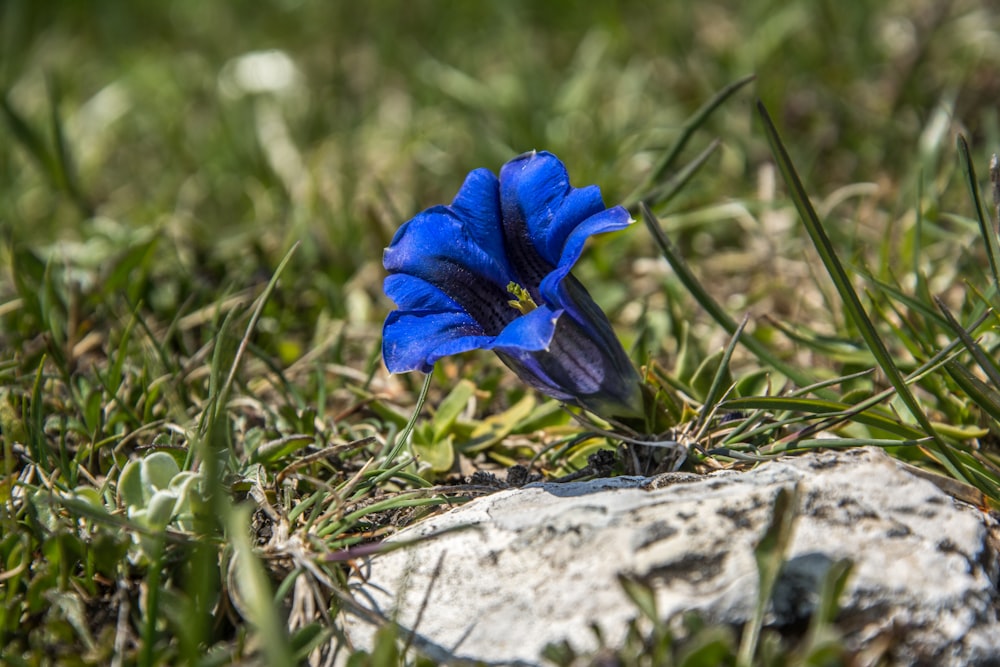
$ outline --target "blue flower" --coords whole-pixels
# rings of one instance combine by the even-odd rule
[[[553,154],[533,151],[513,159],[502,167],[498,178],[486,168],[471,172],[450,206],[436,206],[422,212],[401,226],[384,254],[385,292],[399,307],[386,318],[383,334],[383,358],[390,372],[430,371],[438,358],[474,349],[492,349],[522,380],[547,395],[606,417],[639,418],[643,413],[643,396],[640,379],[602,310],[570,272],[591,235],[625,228],[633,222],[624,207],[605,208],[598,186],[571,188],[565,167]]]

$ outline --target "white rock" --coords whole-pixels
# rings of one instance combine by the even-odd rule
[[[569,484],[535,484],[486,496],[398,533],[394,541],[438,535],[418,544],[370,559],[362,567],[363,582],[355,582],[356,600],[373,611],[417,632],[417,643],[436,660],[468,659],[490,664],[537,665],[544,645],[565,639],[580,651],[596,646],[590,625],[597,622],[611,646],[622,639],[628,621],[639,614],[618,586],[617,574],[629,573],[653,586],[663,618],[675,620],[685,611],[698,610],[707,620],[743,625],[752,613],[758,584],[753,551],[767,525],[777,490],[798,484],[801,500],[794,537],[768,622],[784,626],[809,618],[817,582],[831,562],[846,557],[856,564],[841,603],[839,622],[856,648],[883,636],[895,642],[892,657],[900,664],[962,665],[1000,661],[997,526],[995,518],[952,498],[925,479],[912,475],[879,450],[857,449],[781,459],[742,473],[726,472],[705,476],[624,477]],[[348,634],[356,646],[369,647],[373,626],[347,615]]]

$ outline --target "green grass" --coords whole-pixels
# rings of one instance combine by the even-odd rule
[[[988,164],[1000,140],[997,110],[1000,16],[988,1],[836,3],[824,0],[681,3],[327,3],[310,0],[213,3],[12,1],[0,4],[0,438],[0,662],[7,664],[224,664],[245,659],[286,663],[335,647],[352,560],[401,526],[490,490],[463,478],[520,463],[550,478],[578,472],[609,439],[588,435],[555,404],[526,390],[489,355],[472,354],[440,362],[430,378],[387,375],[378,356],[381,321],[391,305],[381,293],[381,252],[400,223],[424,207],[449,201],[471,168],[498,166],[525,149],[548,149],[564,160],[576,185],[598,183],[609,203],[626,202],[647,225],[594,242],[577,270],[667,404],[667,421],[692,444],[691,469],[741,465],[818,446],[880,445],[902,460],[964,482],[963,496],[986,507],[1000,504],[999,246]],[[654,646],[689,664],[769,662],[775,651],[801,664],[829,649],[833,612],[828,607],[800,646],[780,646],[764,627],[749,628],[741,640],[704,627],[679,649],[663,628],[635,636],[619,655],[637,665]],[[389,628],[371,664],[397,659]],[[756,77],[715,106],[716,94],[752,74]],[[270,66],[271,79],[246,75],[253,62]],[[553,648],[552,662],[585,660]]]

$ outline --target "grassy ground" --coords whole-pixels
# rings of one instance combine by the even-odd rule
[[[551,478],[580,469],[605,440],[577,438],[581,430],[553,403],[524,390],[494,358],[473,354],[439,363],[420,411],[421,376],[387,376],[378,356],[381,320],[391,305],[381,293],[381,251],[401,222],[424,207],[449,201],[467,172],[534,148],[551,150],[566,162],[575,185],[598,183],[609,203],[647,201],[672,246],[661,250],[642,226],[593,243],[577,274],[611,315],[623,340],[677,404],[675,419],[699,446],[688,466],[702,471],[814,445],[819,430],[838,437],[837,446],[877,443],[901,458],[964,482],[959,492],[985,506],[1000,502],[997,248],[987,161],[1000,142],[1000,16],[987,0],[640,3],[327,3],[309,0],[215,3],[10,0],[0,5],[0,418],[3,462],[0,484],[0,659],[4,664],[220,664],[245,660],[287,664],[337,643],[336,615],[355,551],[428,512],[486,491],[464,478],[519,463]],[[757,74],[700,123],[674,162],[663,162],[695,113],[725,86]],[[721,142],[681,189],[676,178],[717,137]],[[786,163],[756,105],[761,99],[791,155]],[[723,354],[743,316],[749,317],[742,342]],[[387,639],[373,662],[395,659]],[[968,161],[955,146],[958,133],[968,138]],[[977,211],[970,181],[986,192]]]

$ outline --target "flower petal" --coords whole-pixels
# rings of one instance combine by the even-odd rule
[[[390,274],[403,274],[418,278],[435,287],[481,325],[485,334],[495,336],[519,313],[508,305],[510,298],[506,287],[515,277],[509,266],[504,252],[496,191],[494,177],[488,171],[478,170],[468,177],[453,207],[439,206],[423,211],[401,227],[384,253],[383,264]],[[493,212],[474,210],[477,202],[493,208]],[[487,227],[488,223],[495,227],[491,232]],[[398,302],[401,308],[408,308],[406,304]]]
[[[443,289],[443,284],[453,279],[457,269],[465,269],[466,273],[485,279],[499,286],[505,286],[511,275],[504,259],[503,253],[493,254],[480,246],[465,227],[461,218],[447,206],[437,206],[424,211],[402,225],[383,255],[383,265],[390,273],[405,273],[422,278]]]
[[[521,379],[540,391],[556,398],[606,416],[636,417],[642,415],[642,396],[639,377],[608,326],[611,339],[591,338],[589,328],[582,326],[566,313],[558,318],[549,347],[543,351],[534,352],[513,348],[494,348],[498,355]]]
[[[464,313],[428,310],[424,311],[397,311],[390,312],[385,321],[382,347],[384,363],[391,373],[400,373],[415,370],[430,372],[435,362],[442,357],[484,347],[494,339],[489,336],[485,336],[477,323]]]
[[[549,152],[529,152],[511,160],[502,167],[500,173],[500,196],[506,224],[508,217],[516,219],[525,224],[528,238],[551,265],[555,263],[555,257],[545,257],[546,242],[554,216],[571,190],[567,171],[561,161]]]
[[[449,208],[463,224],[464,228],[475,244],[488,255],[495,258],[505,258],[503,239],[498,178],[489,169],[481,168],[473,171],[469,174]],[[505,265],[505,261],[500,262]]]
[[[500,350],[496,350],[497,357],[524,382],[535,389],[555,399],[572,404],[577,404],[577,397],[575,393],[551,377],[546,371],[545,362],[552,360],[545,355],[533,354],[521,351],[507,352]]]
[[[620,374],[613,351],[621,346],[616,340],[612,340],[610,352],[605,341],[592,339],[587,331],[560,310],[541,307],[511,323],[491,346],[501,359],[524,380],[539,390],[558,399],[585,406],[591,396],[602,393],[605,387],[615,383]],[[626,359],[624,377],[638,381]],[[599,316],[606,321],[602,312]]]
[[[384,279],[383,291],[389,298],[393,300],[400,310],[425,310],[462,312],[461,306],[435,286],[420,278],[404,274],[390,274]]]
[[[549,153],[530,152],[513,159],[500,169],[500,196],[503,219],[503,232],[510,265],[518,275],[519,281],[530,289],[537,286],[555,265],[553,260],[546,257],[546,235],[553,216],[569,189],[568,175],[561,162]]]
[[[554,265],[559,264],[567,239],[583,222],[596,215],[605,212],[605,205],[597,185],[578,189],[572,187],[555,212],[545,234],[544,246],[541,250],[544,257]]]
[[[549,347],[554,343],[553,338],[562,311],[555,311],[543,306],[534,310],[510,324],[491,346],[500,359],[524,381],[535,389],[559,400],[574,402],[574,393],[550,375],[547,365],[557,364],[557,360],[548,353]]]
[[[600,211],[577,223],[561,242],[556,264],[561,267],[574,265],[582,253],[586,240],[593,235],[622,230],[630,226],[634,221],[628,211],[620,205],[612,208]]]
[[[567,172],[563,163],[549,152],[525,153],[509,162],[500,171],[500,194],[504,217],[504,228],[511,265],[525,282],[538,285],[556,266],[571,268],[581,254],[586,238],[594,234],[625,228],[632,221],[628,213],[622,206],[606,210],[598,187],[592,186],[577,189],[570,186]]]
[[[511,352],[518,351],[533,352],[547,349],[550,345],[555,328],[562,311],[554,311],[546,306],[541,306],[524,315],[517,318],[505,327],[488,348]]]
[[[497,178],[488,169],[477,169],[470,173],[450,206],[438,206],[427,209],[402,225],[384,254],[384,265],[387,270],[418,275],[433,282],[433,264],[436,259],[453,261],[467,268],[473,273],[490,279],[500,285],[506,285],[511,276],[504,250],[499,200],[499,187]]]
[[[553,337],[562,312],[542,306],[511,322],[490,346],[502,361],[524,381],[536,389],[559,400],[572,402],[575,396],[551,376],[545,366],[544,360],[552,361],[547,351],[554,342]]]
[[[597,214],[604,212],[606,208],[598,187],[593,185],[582,188],[571,188],[567,170],[560,160],[548,152],[526,153],[508,162],[500,171],[501,200],[505,214],[523,218],[529,238],[544,260],[554,266],[559,263],[563,247],[569,235],[582,223]]]
[[[630,226],[633,221],[627,210],[619,205],[591,216],[577,225],[565,239],[554,270],[543,279],[539,289],[544,300],[565,307],[565,292],[560,296],[559,289],[560,285],[570,272],[582,253],[588,238],[596,234],[620,230]]]

